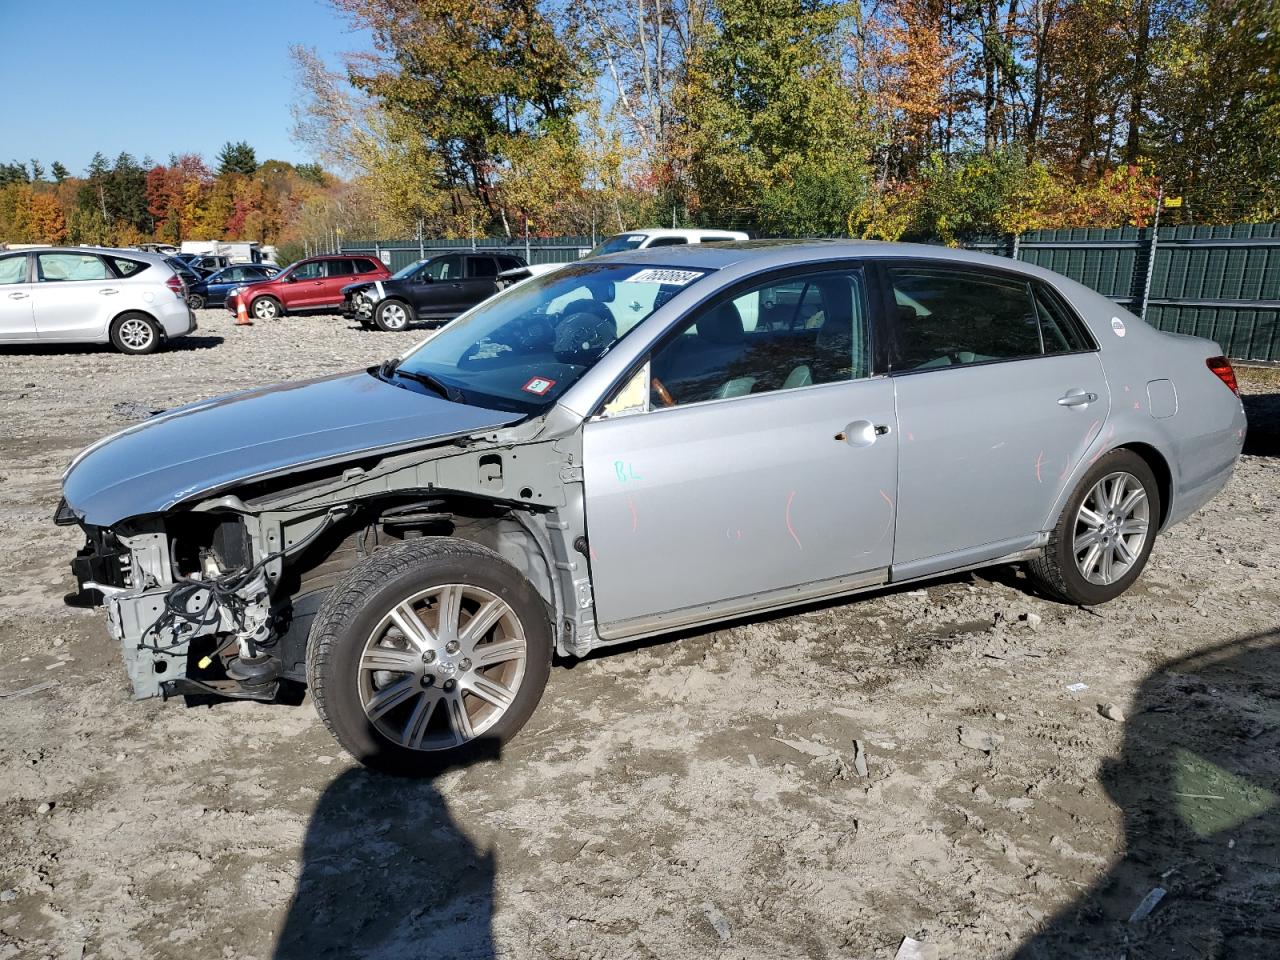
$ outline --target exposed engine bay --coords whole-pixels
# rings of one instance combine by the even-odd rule
[[[577,479],[574,451],[561,452],[557,442],[525,444],[514,454],[515,435],[532,432],[529,424],[460,448],[466,442],[323,469],[314,469],[252,483],[156,514],[124,520],[109,528],[84,523],[63,504],[56,518],[60,524],[81,523],[87,541],[71,564],[79,585],[78,605],[105,605],[110,633],[120,644],[135,698],[209,695],[270,701],[285,695],[287,686],[304,684],[308,632],[328,590],[348,571],[381,547],[424,536],[460,537],[487,545],[519,568],[539,590],[559,627],[557,646],[562,654],[582,655],[595,643],[586,560],[570,546],[584,534],[580,483],[565,488],[565,479]],[[581,596],[585,603],[563,601]]]

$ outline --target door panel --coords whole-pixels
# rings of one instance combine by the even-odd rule
[[[799,587],[793,600],[822,593],[803,586],[845,578],[886,567],[891,559],[897,458],[892,383],[885,377],[779,391],[589,422],[584,429],[585,495],[592,582],[600,632],[611,637],[639,633],[666,613]],[[871,425],[884,425],[888,432],[877,437]]]
[[[307,308],[315,305],[323,298],[325,285],[323,261],[314,261],[307,263],[303,263],[290,274],[291,281],[278,284],[281,297],[286,306],[292,308]]]
[[[0,340],[35,338],[36,332],[32,302],[32,284],[28,283],[28,256],[24,253],[0,257]]]
[[[0,285],[0,340],[11,339],[27,339],[36,337],[36,328],[34,319],[32,290],[34,285],[26,283]]]
[[[104,334],[108,320],[122,309],[123,281],[111,275],[104,261],[96,255],[67,253],[41,253],[36,256],[37,282],[32,285],[32,304],[37,334],[42,339],[77,339],[98,337]]]
[[[1000,545],[1036,534],[1071,471],[1104,424],[1109,410],[1109,393],[1098,354],[1076,353],[927,371],[894,377],[900,432],[899,510],[894,553],[895,577],[919,575],[959,563],[945,560],[931,566],[927,559],[977,550],[973,556],[958,562],[979,562],[985,544],[993,557],[1010,551]],[[1063,405],[1058,401],[1074,391],[1097,395],[1095,401]]]

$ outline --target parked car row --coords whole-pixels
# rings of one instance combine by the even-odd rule
[[[294,313],[339,312],[369,329],[400,332],[415,322],[448,322],[509,286],[555,270],[565,264],[530,265],[515,254],[477,250],[445,253],[419,260],[392,274],[379,258],[361,253],[308,257],[282,269],[267,263],[231,263],[226,255],[76,248],[15,251],[3,257],[6,294],[0,309],[0,342],[110,342],[126,353],[149,353],[170,339],[195,330],[194,309],[222,306],[234,314],[242,309],[263,322]],[[742,241],[747,234],[724,231],[659,229],[636,231],[610,238],[589,252],[591,258],[619,251]],[[151,289],[157,285],[166,288],[163,296]]]

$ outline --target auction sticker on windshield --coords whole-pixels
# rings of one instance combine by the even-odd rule
[[[526,392],[539,396],[543,396],[555,385],[556,381],[550,379],[538,377],[534,377],[525,384],[522,389]]]
[[[626,282],[637,283],[656,283],[683,286],[703,276],[704,272],[672,269],[650,269],[642,270],[627,278]]]

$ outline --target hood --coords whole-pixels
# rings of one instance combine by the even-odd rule
[[[521,414],[469,406],[395,386],[364,371],[308,381],[275,385],[176,408],[119,432],[85,449],[62,476],[66,502],[84,523],[107,527],[129,517],[164,511],[183,501],[247,481],[366,455],[411,448],[504,426],[522,419]]]
[[[340,291],[344,296],[349,293],[372,287],[375,285],[375,281],[361,281],[355,283],[349,284],[342,287]],[[382,282],[386,282],[385,277]]]

